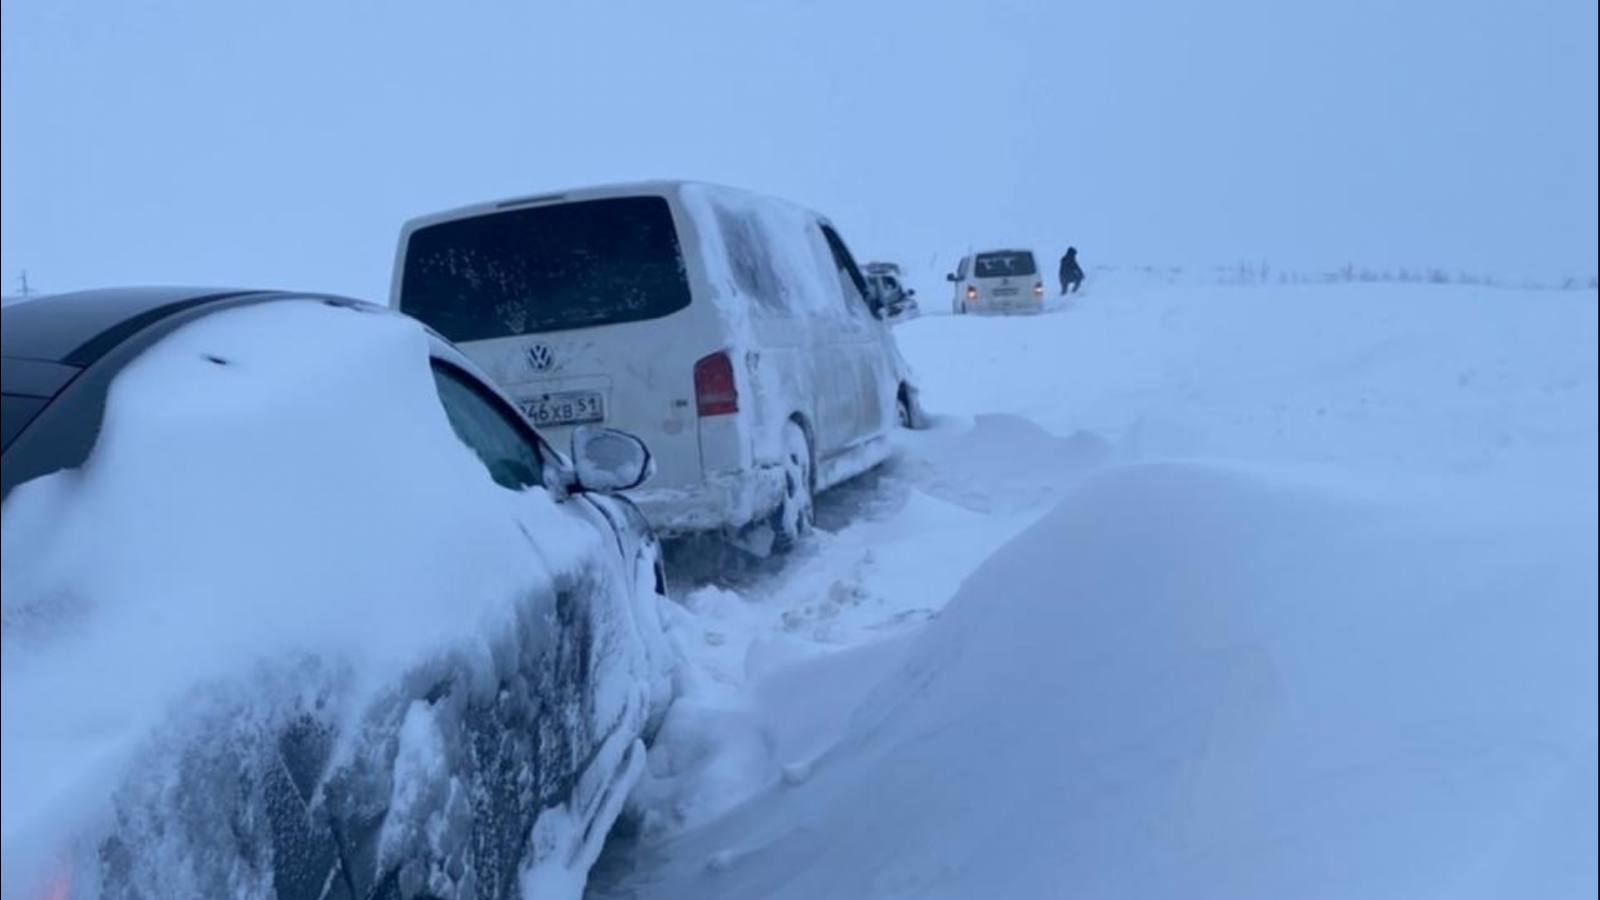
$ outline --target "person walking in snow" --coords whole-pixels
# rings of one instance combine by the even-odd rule
[[[1077,292],[1084,279],[1084,272],[1077,260],[1077,251],[1075,247],[1069,247],[1060,262],[1059,275],[1062,295],[1068,294],[1070,288],[1073,293]]]

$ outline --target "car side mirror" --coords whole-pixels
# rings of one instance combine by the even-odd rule
[[[656,464],[645,443],[634,435],[619,430],[590,425],[576,427],[572,435],[572,456],[577,489],[584,492],[613,493],[637,487],[654,474]]]
[[[958,281],[957,276],[953,273],[948,273],[945,277],[947,281],[953,283]]]

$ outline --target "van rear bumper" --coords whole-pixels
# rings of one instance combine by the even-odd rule
[[[1043,311],[1043,298],[1027,297],[1018,298],[983,298],[973,301],[969,301],[967,310],[969,314],[986,315],[1002,315],[1039,313]]]
[[[715,475],[707,478],[701,485],[678,488],[645,489],[628,492],[628,497],[637,506],[659,535],[667,537],[696,533],[737,529],[771,513],[781,503],[785,490],[784,474],[780,467],[770,465],[744,473]]]

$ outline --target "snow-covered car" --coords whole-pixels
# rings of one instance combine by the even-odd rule
[[[980,313],[1029,313],[1042,311],[1044,298],[1044,286],[1033,251],[1024,249],[997,249],[979,252],[962,257],[955,272],[946,275],[946,279],[954,284],[952,311],[957,314]]]
[[[668,634],[659,546],[641,514],[614,493],[647,479],[652,461],[638,438],[605,428],[575,430],[570,458],[552,448],[465,356],[417,322],[386,308],[333,296],[131,288],[62,295],[4,307],[3,356],[3,895],[9,898],[276,898],[574,898],[643,766],[644,745],[673,699],[677,655]]]
[[[486,203],[411,220],[401,230],[390,304],[426,322],[458,345],[514,397],[529,420],[558,434],[583,423],[605,422],[629,429],[649,441],[661,468],[651,486],[630,495],[663,533],[721,532],[759,555],[793,546],[811,525],[813,496],[886,460],[894,427],[921,423],[916,388],[885,320],[847,246],[827,218],[789,203],[720,186],[666,181],[593,188]]]
[[[871,262],[862,266],[862,272],[867,284],[869,295],[885,310],[887,319],[894,320],[913,318],[920,312],[915,296],[915,290],[906,286],[899,266],[893,263]]]

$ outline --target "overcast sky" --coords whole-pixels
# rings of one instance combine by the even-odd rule
[[[1597,267],[1597,14],[1595,0],[1215,0],[845,2],[841,0],[524,2],[6,0],[0,5],[3,271],[8,294],[22,269],[45,290],[128,283],[246,284],[324,289],[382,299],[399,226],[406,217],[462,203],[598,182],[677,176],[724,182],[801,201],[832,216],[861,257],[900,259],[917,268],[947,267],[965,246],[1030,241],[1051,258],[1074,242],[1088,264],[1269,262],[1280,268],[1422,265],[1543,279],[1593,275]]]

